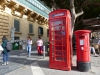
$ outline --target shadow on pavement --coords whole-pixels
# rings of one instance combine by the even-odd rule
[[[49,61],[47,60],[40,60],[36,62],[38,63],[40,67],[47,68],[49,68]]]
[[[72,66],[72,70],[74,71],[78,71],[77,68],[77,66]]]
[[[12,62],[25,65],[29,65],[35,62],[37,60],[29,60],[25,58],[20,58],[10,57],[10,62]]]
[[[40,67],[45,68],[49,68],[50,70],[49,65],[49,60],[41,60],[37,61]],[[78,71],[77,68],[77,66],[72,66],[72,69],[70,70],[74,71]]]

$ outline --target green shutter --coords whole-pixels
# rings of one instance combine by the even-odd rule
[[[41,27],[39,27],[39,32],[38,30],[39,34],[39,35],[43,35],[43,28]]]
[[[43,28],[41,26],[41,35],[43,35]]]
[[[33,25],[31,24],[29,24],[29,33],[33,33]]]
[[[20,30],[20,25],[19,20],[14,19],[14,25],[15,31],[19,32]]]

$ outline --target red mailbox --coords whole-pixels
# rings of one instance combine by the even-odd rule
[[[76,36],[76,43],[77,57],[77,66],[78,70],[82,71],[86,71],[90,70],[91,66],[90,59],[90,46],[89,37],[89,33],[92,31],[86,30],[78,30],[74,32]]]
[[[51,68],[65,70],[71,70],[71,41],[70,37],[71,33],[71,16],[69,10],[61,9],[60,10],[56,10],[50,13],[49,16],[49,31],[50,35],[49,38],[50,46],[49,44],[50,50],[49,54],[50,53],[49,57],[50,63],[49,65],[50,67]]]

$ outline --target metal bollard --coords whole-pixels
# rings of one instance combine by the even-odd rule
[[[43,47],[43,58],[45,58],[45,44]]]

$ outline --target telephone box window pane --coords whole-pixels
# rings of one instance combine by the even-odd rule
[[[53,23],[52,21],[51,26],[54,26],[54,22]]]
[[[57,21],[55,21],[53,25],[55,26],[59,25],[60,27],[63,23],[63,21],[59,20]]]
[[[53,35],[52,38],[53,41],[55,39]]]
[[[59,60],[57,61],[62,61],[64,59],[62,57],[58,56],[56,56],[56,61]]]
[[[66,61],[66,57],[65,56],[63,61]]]
[[[55,34],[58,35],[62,35],[61,32],[62,31],[55,31]]]
[[[54,43],[56,42],[52,41],[52,45],[56,44]]]
[[[54,31],[54,27],[51,27],[51,30]]]
[[[53,62],[54,60],[54,55],[52,58]]]
[[[55,25],[54,30],[62,30],[62,26],[56,26]]]
[[[66,52],[64,51],[62,52],[63,56],[66,56]]]
[[[62,46],[55,46],[55,50],[62,50]]]
[[[61,33],[64,37],[65,35],[65,31],[61,31]]]
[[[54,56],[54,46],[52,46],[52,56]]]
[[[56,51],[56,56],[62,56],[62,52],[60,51]]]
[[[52,35],[55,35],[54,31],[53,33],[52,31]]]
[[[62,45],[62,41],[55,41],[55,45]]]
[[[65,36],[65,31],[55,31],[55,34],[58,35]]]
[[[65,46],[63,46],[63,50],[65,50]]]
[[[54,49],[54,46],[52,46],[52,49]]]
[[[63,37],[63,39],[64,41],[66,37],[65,36],[61,36]]]
[[[63,36],[55,36],[55,39],[61,41],[59,40],[63,40],[62,37]]]
[[[62,30],[65,30],[65,26],[62,26]]]

